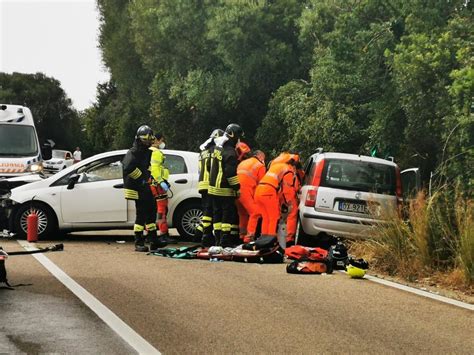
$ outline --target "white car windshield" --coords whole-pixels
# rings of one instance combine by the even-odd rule
[[[34,156],[38,154],[38,148],[36,134],[33,126],[6,124],[0,124],[0,156],[5,157]]]

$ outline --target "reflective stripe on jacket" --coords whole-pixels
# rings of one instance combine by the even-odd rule
[[[168,180],[169,176],[169,171],[164,165],[165,159],[165,155],[158,148],[154,147],[150,147],[151,155],[150,165],[151,175],[156,182],[159,183],[163,182],[164,180]]]
[[[198,188],[199,192],[207,191],[209,187],[210,171],[211,159],[211,155],[215,147],[209,147],[211,148],[205,149],[200,152],[198,165],[199,173]]]
[[[135,142],[133,146],[127,152],[122,161],[122,166],[125,198],[135,200],[139,198],[139,191],[143,191],[145,189],[149,189],[148,180],[150,176],[149,165],[150,167],[151,151],[146,147],[139,145]]]
[[[211,160],[210,177],[208,193],[211,195],[222,196],[235,197],[237,192],[240,188],[239,180],[237,174],[237,164],[238,166],[237,155],[232,142],[228,141],[224,143],[223,147],[216,146],[211,156]]]
[[[294,185],[295,177],[295,168],[287,164],[281,163],[272,164],[267,172],[263,178],[261,179],[259,184],[263,184],[272,186],[277,194],[279,193],[284,200],[285,201],[289,201],[295,198],[295,183]]]
[[[238,166],[237,173],[239,180],[240,185],[244,185],[251,188],[255,188],[260,180],[262,179],[265,174],[266,170],[265,165],[259,160],[255,157],[251,157],[242,161]]]

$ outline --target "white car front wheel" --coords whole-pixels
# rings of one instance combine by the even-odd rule
[[[13,223],[15,232],[22,238],[26,238],[27,234],[28,226],[28,217],[31,213],[35,213],[38,217],[38,239],[40,239],[55,232],[57,229],[57,223],[53,212],[50,207],[42,203],[32,202],[34,203],[27,203],[21,206],[17,211],[15,215]]]

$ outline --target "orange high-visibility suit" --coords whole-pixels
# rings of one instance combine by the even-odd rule
[[[297,227],[298,211],[299,201],[298,197],[298,193],[301,187],[304,176],[304,171],[301,169],[297,169],[296,176],[294,184],[294,188],[295,198],[290,202],[289,207],[289,211],[287,217],[287,238],[286,236],[287,243],[295,241],[296,231]]]
[[[260,161],[257,157],[253,156],[239,163],[237,170],[240,186],[240,196],[237,201],[237,206],[239,217],[239,233],[242,240],[248,235],[251,239],[255,236],[258,220],[260,216],[259,210],[254,199],[255,192],[258,182],[262,179],[265,174],[266,170],[264,163]]]
[[[280,203],[280,198],[288,204],[295,198],[294,182],[295,178],[295,168],[289,164],[281,163],[276,163],[271,165],[268,171],[257,186],[255,194],[255,199],[262,217],[262,235],[272,236],[276,236],[277,232],[277,224],[280,217],[281,206]]]
[[[299,203],[297,194],[301,186],[302,177],[305,175],[302,169],[297,169],[297,175],[294,180],[294,197],[288,201],[284,201],[281,195],[280,202],[281,204],[284,203],[288,205],[288,212],[286,222],[287,237],[286,238],[287,242],[295,241],[296,230],[297,226],[298,210],[298,205]],[[299,163],[300,159],[299,154],[294,154],[287,152],[283,152],[273,160],[272,159],[271,165],[281,163],[288,163],[292,159],[295,163]]]

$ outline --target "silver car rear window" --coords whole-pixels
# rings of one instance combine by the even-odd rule
[[[337,159],[329,159],[325,161],[324,169],[322,173],[321,186],[360,191],[384,194],[395,195],[396,191],[396,180],[395,167],[388,165],[362,161]]]

